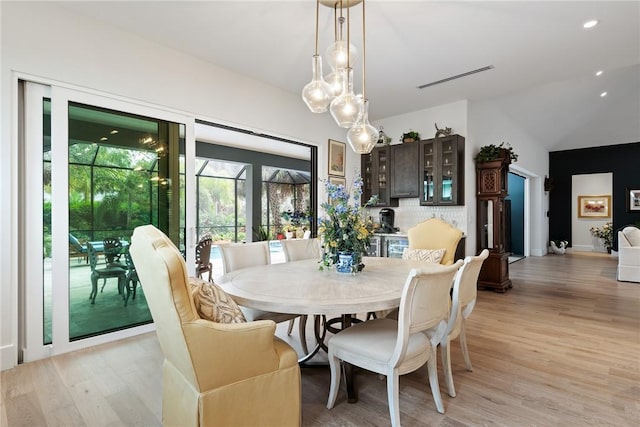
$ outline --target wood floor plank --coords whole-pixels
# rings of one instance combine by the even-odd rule
[[[46,418],[44,413],[41,408],[35,391],[29,391],[29,392],[9,397],[6,401],[8,426],[23,427],[46,426]]]
[[[451,347],[452,366],[457,398],[448,397],[440,367],[440,387],[446,413],[440,415],[435,409],[425,367],[400,378],[400,408],[403,427],[428,426],[459,427],[487,425],[500,426],[636,426],[640,417],[640,285],[615,281],[616,259],[605,255],[566,254],[524,259],[509,266],[514,287],[504,294],[482,291],[467,325],[467,338],[474,371],[466,371],[457,340]],[[155,334],[151,333],[38,362],[29,363],[1,373],[2,400],[0,422],[9,427],[49,425],[124,426],[161,424],[161,373],[163,357]],[[303,426],[386,426],[390,425],[385,382],[375,374],[357,369],[356,380],[360,400],[354,404],[347,403],[344,389],[340,390],[336,406],[331,410],[326,409],[330,375],[327,368],[303,368],[302,373]],[[285,324],[277,327],[277,334],[298,349],[298,336],[287,337]],[[57,382],[49,392],[37,390],[41,383],[35,377]]]
[[[87,426],[98,427],[113,425],[117,425],[122,423],[117,413],[111,406],[110,402],[102,393],[99,386],[91,380],[77,383],[70,387],[70,391],[75,403],[77,409],[84,422]]]

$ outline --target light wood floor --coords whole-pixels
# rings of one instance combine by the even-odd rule
[[[426,367],[400,378],[401,419],[404,426],[637,426],[640,416],[640,284],[615,282],[616,259],[606,256],[566,254],[531,257],[509,265],[514,288],[503,294],[482,291],[468,325],[468,343],[474,368],[473,372],[465,371],[457,343],[452,347],[453,370],[458,396],[452,399],[447,395],[440,375],[445,414],[436,413],[427,379]],[[154,334],[142,336],[24,365],[2,373],[2,398],[0,422],[2,426],[73,426],[132,425],[153,426],[161,424],[161,352]],[[385,381],[366,371],[357,371],[356,381],[359,392],[359,403],[347,404],[343,389],[334,410],[325,409],[329,380],[328,368],[307,368],[302,371],[303,426],[388,426],[389,422]]]

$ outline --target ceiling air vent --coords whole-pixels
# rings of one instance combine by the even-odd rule
[[[484,67],[463,73],[453,76],[447,77],[447,78],[432,82],[417,86],[418,89],[423,89],[432,86],[447,82],[464,77],[474,74],[489,70],[495,68],[492,64]]]

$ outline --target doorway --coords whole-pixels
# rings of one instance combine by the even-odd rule
[[[511,171],[508,174],[508,185],[509,195],[505,198],[506,220],[506,233],[505,248],[509,254],[509,263],[525,258],[525,186],[526,178]]]
[[[19,361],[26,362],[146,332],[154,329],[142,288],[131,280],[136,269],[127,254],[133,227],[150,223],[164,231],[178,247],[185,247],[184,212],[186,189],[178,173],[185,163],[184,152],[187,117],[66,88],[20,81],[20,104],[24,114],[24,129],[19,138],[23,151],[20,163],[20,178],[23,188],[20,203],[22,213],[19,230],[21,239],[20,258],[24,260],[20,272],[19,305]]]

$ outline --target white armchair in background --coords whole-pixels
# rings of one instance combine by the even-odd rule
[[[619,255],[618,262],[617,281],[623,281],[636,282],[640,283],[640,229],[633,226],[628,226],[618,232],[618,253]]]

